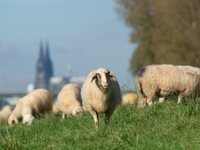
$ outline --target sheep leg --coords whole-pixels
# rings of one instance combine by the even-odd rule
[[[62,115],[62,118],[65,119],[65,113],[63,111]]]
[[[142,97],[142,101],[144,108],[146,106],[147,102],[147,97]]]
[[[178,96],[178,102],[176,103],[180,104],[182,100],[182,96]]]
[[[148,105],[151,106],[153,105],[153,102],[152,102],[154,98],[154,96],[149,96],[147,100]]]
[[[112,116],[113,111],[109,112],[111,111],[107,112],[109,111],[106,112],[105,120],[105,124],[108,125],[110,118],[111,114]]]
[[[18,124],[18,119],[16,117],[14,118],[15,124]]]
[[[158,104],[159,103],[163,103],[164,101],[164,97],[160,97],[159,100]]]
[[[99,120],[98,113],[94,110],[90,110],[90,112],[94,119],[94,122],[97,129],[99,124]]]

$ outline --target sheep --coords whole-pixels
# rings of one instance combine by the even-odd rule
[[[23,124],[28,123],[28,125],[32,125],[31,124],[34,119],[34,116],[38,115],[47,111],[51,111],[52,109],[52,98],[49,92],[50,91],[48,91],[44,89],[38,89],[28,94],[22,98],[18,100],[18,101],[15,108],[10,116],[8,120],[8,124],[11,125],[12,125],[13,120],[17,125],[19,119],[23,118]]]
[[[105,124],[107,125],[109,122],[109,120],[117,105],[121,100],[121,92],[120,87],[116,78],[113,73],[108,70],[104,68],[99,68],[99,69],[91,71],[88,75],[83,85],[81,90],[81,94],[82,100],[90,114],[93,116],[96,128],[98,128],[99,122],[98,114],[102,113],[105,114]]]
[[[7,123],[8,119],[12,112],[12,110],[10,105],[5,105],[7,106],[4,106],[0,112],[0,124],[5,123]]]
[[[127,93],[123,95],[122,98],[121,104],[124,105],[132,105],[137,104],[138,100],[138,96],[134,93]]]
[[[153,103],[152,102],[155,96],[162,97],[166,97],[175,95],[179,95],[178,102],[179,103],[181,103],[182,98],[185,97],[189,96],[191,94],[195,94],[198,92],[199,88],[200,79],[198,74],[194,71],[186,69],[181,69],[173,65],[165,64],[161,65],[151,65],[144,67],[139,71],[138,72],[136,76],[136,82],[137,92],[141,101],[145,107],[147,102],[150,107]]]
[[[194,73],[195,71],[199,76],[200,74],[200,69],[197,67],[187,66],[177,65],[176,67],[180,69],[184,69],[185,71],[189,71],[190,73],[190,71]],[[164,97],[160,97],[159,100],[158,104],[159,103],[162,103],[163,102],[165,98]],[[181,97],[178,97],[178,103],[182,102],[181,101]]]
[[[58,110],[62,112],[62,116],[63,120],[65,118],[65,114],[70,115],[70,114],[75,115],[79,113],[83,113],[83,110],[81,106],[82,105],[82,101],[80,93],[80,88],[77,84],[71,83],[70,84],[66,84],[61,90],[58,95],[57,100],[55,103],[55,109],[54,107],[55,112],[58,112]]]

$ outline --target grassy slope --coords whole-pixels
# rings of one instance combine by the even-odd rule
[[[47,115],[35,120],[31,126],[23,125],[21,124],[10,127],[6,125],[0,126],[0,149],[110,149],[165,149],[200,149],[200,116],[199,103],[192,101],[187,104],[176,104],[176,102],[170,101],[166,101],[162,104],[157,104],[152,107],[147,107],[144,111],[134,106],[122,107],[124,106],[118,106],[111,118],[110,122],[107,128],[104,122],[104,114],[100,115],[100,126],[98,130],[95,130],[93,119],[91,115],[87,112],[82,116],[69,117],[64,120],[61,119],[61,116],[55,116]]]

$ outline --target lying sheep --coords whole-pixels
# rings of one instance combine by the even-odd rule
[[[200,79],[199,75],[195,72],[190,70],[189,72],[187,69],[181,69],[173,65],[170,65],[165,64],[161,65],[153,65],[147,66],[143,68],[137,73],[136,78],[136,83],[137,91],[140,99],[140,103],[141,101],[145,107],[147,102],[151,107],[152,103],[152,99],[153,100],[155,96],[162,97],[166,97],[175,95],[179,95],[178,103],[180,103],[183,97],[187,97],[191,94],[195,94],[197,93],[199,89]]]
[[[18,101],[15,108],[10,116],[8,120],[8,124],[11,125],[12,125],[13,120],[17,125],[20,118],[23,118],[23,122],[25,125],[26,121],[30,126],[34,118],[34,116],[45,112],[47,111],[51,111],[52,107],[52,98],[50,94],[47,90],[43,89],[38,89],[34,91],[33,92],[28,94],[22,98],[18,100]]]
[[[179,66],[175,66],[180,69],[184,69],[186,71],[194,73],[196,72],[199,76],[200,74],[200,69],[197,67],[187,66],[177,65]],[[158,104],[159,103],[162,103],[163,102],[165,98],[164,97],[160,97],[159,100]],[[180,103],[182,98],[181,97],[180,95],[178,98],[178,103]]]
[[[83,113],[82,107],[81,106],[82,102],[80,92],[80,87],[76,84],[73,83],[65,85],[59,93],[57,99],[56,104],[55,102],[55,107],[57,107],[58,108],[54,108],[55,112],[59,111],[58,110],[62,112],[62,116],[63,120],[65,118],[65,114],[69,114],[76,115],[78,113]]]
[[[5,123],[7,123],[8,119],[12,112],[12,110],[10,105],[5,105],[7,106],[4,106],[0,112],[0,124]]]
[[[123,95],[122,98],[121,104],[124,105],[132,105],[137,104],[138,100],[138,96],[134,93],[127,93]]]
[[[91,72],[90,72],[85,81],[83,85],[81,90],[81,94],[83,102],[90,113],[93,116],[96,127],[98,127],[99,121],[98,114],[100,113],[104,113],[106,114],[105,119],[105,123],[108,124],[109,120],[117,105],[121,100],[121,91],[118,82],[113,73],[108,70],[104,68],[100,68]]]

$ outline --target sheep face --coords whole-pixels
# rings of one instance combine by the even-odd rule
[[[95,79],[97,79],[98,84],[104,88],[108,88],[108,87],[110,83],[110,78],[112,78],[116,80],[116,79],[113,73],[108,70],[103,68],[99,68],[96,72],[96,74],[95,72],[92,76],[91,82]]]
[[[23,124],[25,124],[27,121],[28,125],[32,125],[31,124],[34,119],[34,116],[30,115],[32,114],[28,114],[24,116],[23,120]]]
[[[82,114],[83,113],[83,109],[79,106],[77,106],[74,110],[72,114],[73,115]]]

